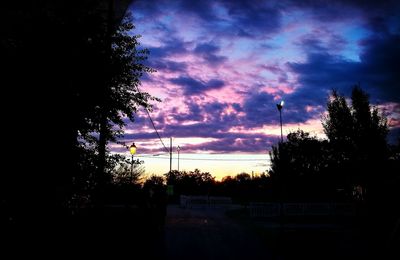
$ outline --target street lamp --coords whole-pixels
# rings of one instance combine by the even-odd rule
[[[133,178],[133,166],[134,154],[136,153],[137,147],[136,148],[135,143],[132,143],[132,144],[129,149],[132,156],[131,163],[131,182]]]
[[[177,149],[178,155],[178,173],[179,171],[179,161],[180,155],[179,157],[180,153],[180,149],[181,149],[179,145],[178,145]]]
[[[283,205],[284,207],[283,200],[283,196],[284,192],[283,191],[284,187],[283,180],[283,176],[281,176],[280,181],[280,205],[279,209],[280,229],[280,243],[283,244],[283,236],[284,234],[283,217],[284,210]],[[282,120],[282,109],[284,105],[284,101],[283,100],[278,104],[276,104],[278,110],[280,115],[281,136],[281,144],[283,143],[283,139]],[[278,145],[279,149],[281,148],[280,144],[279,146]]]
[[[283,99],[279,104],[276,104],[277,108],[279,111],[280,115],[280,119],[281,133],[281,142],[283,142],[283,138],[282,123],[282,117],[281,113],[282,115],[281,111],[283,107],[284,103]]]

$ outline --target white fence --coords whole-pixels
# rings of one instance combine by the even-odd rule
[[[181,195],[180,198],[180,206],[184,208],[222,208],[229,207],[232,203],[232,199],[229,197],[204,196],[189,196]]]
[[[349,203],[281,203],[250,203],[249,209],[251,217],[274,217],[282,215],[287,216],[351,216],[355,215],[355,209],[353,204]]]

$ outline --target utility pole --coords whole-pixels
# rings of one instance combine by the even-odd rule
[[[178,173],[179,171],[179,162],[180,152],[180,148],[179,144],[177,148],[178,156]]]
[[[169,172],[173,171],[172,170],[172,137],[170,137],[170,171]]]

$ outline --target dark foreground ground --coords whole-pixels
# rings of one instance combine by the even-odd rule
[[[67,224],[43,222],[33,223],[16,227],[9,226],[2,230],[2,251],[13,258],[21,256],[25,257],[44,256],[56,258],[67,257],[110,257],[114,259],[210,259],[374,259],[400,259],[395,255],[399,250],[398,238],[387,245],[388,238],[374,229],[356,219],[286,219],[282,222],[277,219],[251,219],[246,213],[246,209],[239,207],[230,210],[207,208],[183,209],[176,205],[169,205],[164,226],[162,219],[155,217],[155,212],[144,212],[136,208],[117,206],[82,216]]]
[[[395,246],[385,244],[388,238],[377,232],[373,228],[369,228],[357,218],[305,218],[283,219],[250,219],[245,209],[239,207],[228,211],[221,209],[200,208],[194,209],[182,209],[176,206],[169,206],[165,231],[161,237],[163,251],[158,251],[160,259],[364,259],[368,258],[383,259],[397,259]]]
[[[190,209],[182,209],[176,206],[170,206],[168,209],[168,213],[164,236],[164,254],[167,259],[267,259],[271,259],[272,252],[269,246],[263,242],[258,235],[246,226],[228,217],[223,209],[212,209],[208,208]]]

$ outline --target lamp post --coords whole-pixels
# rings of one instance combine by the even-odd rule
[[[133,175],[133,166],[134,154],[136,153],[137,147],[136,148],[135,143],[132,143],[131,147],[130,145],[130,152],[132,157],[131,160],[131,181],[132,183]]]
[[[179,171],[179,163],[180,153],[180,149],[181,149],[179,145],[178,145],[177,149],[178,155],[178,173]]]
[[[281,104],[276,104],[278,111],[279,109],[280,118],[281,134],[281,142],[283,142],[283,137],[282,122],[282,111],[281,113],[284,103],[283,99],[280,103]]]
[[[284,193],[283,188],[284,190],[283,176],[281,176],[280,179],[280,195],[279,210],[280,234],[279,239],[280,237],[280,242],[281,246],[283,245],[284,225],[283,220],[284,210],[283,205],[284,207],[283,201],[283,197]],[[284,103],[283,99],[279,104],[276,104],[278,110],[280,115],[281,136],[281,144],[277,147],[281,148],[281,145],[283,145],[283,139],[282,120],[282,110]]]

